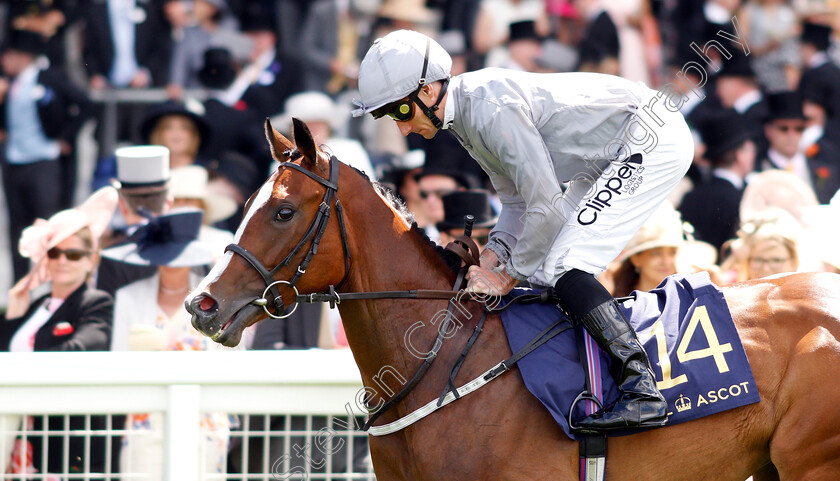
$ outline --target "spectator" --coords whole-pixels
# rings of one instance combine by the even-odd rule
[[[169,210],[172,203],[168,189],[170,174],[168,149],[161,146],[138,146],[116,149],[117,177],[114,183],[119,193],[119,209],[121,224],[116,226],[117,233],[105,244],[110,245],[122,242],[129,234],[128,230],[147,220],[139,212],[143,210],[153,215],[160,215]],[[138,279],[151,276],[156,269],[148,266],[133,266],[103,258],[100,264],[97,277],[97,287],[114,295],[117,289]]]
[[[609,13],[605,9],[600,0],[576,0],[575,4],[579,12],[588,22],[583,38],[580,43],[578,56],[579,64],[577,70],[588,72],[596,72],[614,75],[618,75],[620,71],[619,63],[620,45],[617,28]]]
[[[40,35],[45,43],[44,53],[54,67],[65,68],[66,56],[67,29],[78,19],[80,12],[80,2],[73,0],[24,0],[18,1],[3,2],[8,6],[5,19],[7,20],[5,32],[16,30],[26,30]]]
[[[211,48],[204,52],[204,64],[198,75],[201,83],[208,91],[208,97],[204,104],[204,120],[214,134],[207,139],[206,152],[219,153],[235,151],[251,159],[252,163],[264,165],[270,161],[270,154],[263,130],[264,117],[260,117],[259,110],[249,106],[241,99],[241,93],[231,88],[238,75],[238,70],[229,51],[223,48]]]
[[[467,191],[458,191],[445,195],[441,198],[444,211],[444,219],[436,224],[436,228],[440,233],[440,245],[444,246],[464,234],[465,216],[470,214],[475,218],[471,236],[481,251],[489,240],[489,233],[496,224],[498,216],[493,214],[490,203],[490,197],[489,192],[482,190],[469,190]]]
[[[306,59],[303,70],[305,90],[313,90],[335,95],[347,88],[355,88],[358,74],[359,59],[367,46],[366,32],[369,28],[364,16],[348,2],[333,0],[318,0],[312,4],[300,32],[301,60]]]
[[[87,287],[98,257],[99,238],[106,228],[117,203],[117,193],[109,187],[95,193],[79,207],[58,212],[48,220],[37,219],[33,225],[24,230],[20,242],[20,251],[35,262],[34,268],[11,289],[5,318],[0,320],[0,350],[15,352],[54,351],[101,351],[109,349],[113,317],[113,299],[108,293]],[[70,431],[69,445],[65,446],[66,436],[50,436],[48,440],[30,434],[26,444],[18,440],[12,467],[5,473],[18,474],[42,473],[65,474],[84,471],[86,465],[93,472],[103,472],[106,465],[106,437],[93,435],[87,448],[85,436],[73,436],[73,431],[87,429],[104,430],[107,422],[103,416],[92,416],[88,428],[83,416],[49,416],[45,427],[42,416],[24,419],[26,428],[32,431]],[[49,290],[42,295],[44,288],[48,282]]]
[[[684,243],[682,222],[679,214],[668,202],[663,202],[646,222],[615,261],[619,264],[612,279],[614,286],[611,292],[615,297],[627,296],[634,290],[649,291],[659,285],[666,277],[677,273],[677,255],[679,247]]]
[[[439,234],[435,228],[435,224],[444,220],[444,213],[442,197],[456,191],[466,190],[474,186],[473,181],[459,171],[447,168],[441,165],[436,165],[426,162],[421,171],[415,177],[419,190],[419,195],[422,200],[419,210],[414,212],[418,227],[425,230],[426,234],[433,240],[438,240]]]
[[[656,86],[662,64],[662,47],[656,18],[651,11],[651,0],[602,0],[605,9],[616,26],[619,49],[618,55],[619,67],[618,71],[619,75],[630,80],[639,81],[651,86]]]
[[[134,232],[127,243],[103,250],[103,257],[138,266],[155,266],[156,272],[151,276],[131,283],[117,290],[114,305],[115,319],[112,350],[183,350],[192,351],[220,348],[209,339],[194,330],[183,304],[188,293],[203,277],[191,271],[190,267],[210,264],[214,260],[209,248],[196,239],[203,219],[200,210],[181,209],[170,213],[151,218]],[[163,427],[164,419],[161,413],[129,414],[126,424],[128,434],[124,437],[120,467],[122,472],[136,472],[141,469],[155,477],[161,476],[163,466],[162,439],[142,434]],[[201,425],[206,429],[202,472],[225,474],[226,464],[229,423],[227,416],[221,413],[207,413],[202,416]]]
[[[9,235],[10,245],[16,244],[24,227],[30,225],[38,217],[47,218],[59,210],[70,206],[74,194],[76,166],[74,156],[77,132],[91,113],[91,104],[86,95],[71,84],[63,71],[50,67],[42,55],[45,43],[39,34],[23,30],[12,30],[8,44],[0,57],[3,71],[10,78],[0,80],[0,96],[4,105],[4,115],[0,115],[0,129],[5,132],[5,160],[2,165],[3,183],[9,219]],[[27,262],[13,250],[12,255],[15,280],[19,279],[27,272]]]
[[[752,134],[752,139],[761,152],[765,148],[766,142],[764,138],[762,129],[763,121],[769,113],[767,107],[750,62],[750,58],[738,51],[733,51],[731,59],[724,59],[722,68],[717,74],[715,84],[717,97],[724,108],[734,109],[738,113],[744,116],[746,126]]]
[[[225,221],[216,224],[220,227],[235,233],[243,214],[243,208],[246,201],[265,179],[264,175],[259,175],[251,160],[235,152],[228,151],[221,154],[217,160],[213,160],[209,165],[210,179],[208,183],[208,189],[212,195],[223,195],[234,199],[238,207],[236,213]]]
[[[761,169],[777,168],[792,172],[812,188],[821,203],[828,203],[832,196],[840,187],[840,150],[827,138],[822,139],[804,152],[800,150],[806,120],[802,107],[803,103],[799,95],[793,92],[770,94],[767,100],[772,113],[765,125],[765,134],[770,144],[764,160],[761,164]]]
[[[423,200],[420,195],[418,185],[415,176],[421,172],[426,156],[422,149],[408,151],[404,156],[392,156],[377,166],[378,176],[383,184],[387,187],[404,202],[408,211],[412,213],[416,221],[418,211],[421,212]],[[428,223],[422,218],[423,226]]]
[[[144,88],[152,86],[164,86],[168,81],[169,64],[172,50],[172,36],[160,5],[156,2],[113,0],[105,0],[96,2],[87,2],[84,17],[86,22],[83,57],[89,78],[90,89],[98,90],[110,86],[120,88]]]
[[[800,57],[802,61],[803,69],[799,84],[799,89],[802,93],[811,92],[824,98],[823,104],[831,120],[840,114],[840,68],[832,61],[827,52],[830,46],[832,30],[830,26],[806,22],[805,21],[800,39]]]
[[[242,20],[243,32],[252,42],[253,46],[248,59],[233,85],[229,88],[229,94],[241,95],[240,100],[246,109],[254,111],[261,120],[279,113],[288,97],[304,90],[305,76],[305,67],[298,58],[277,48],[277,36],[275,32],[275,20],[270,11],[260,15],[258,11],[252,11]],[[263,146],[267,144],[263,139]]]
[[[207,161],[199,156],[204,151],[212,133],[208,124],[204,119],[200,104],[174,102],[170,101],[154,106],[148,110],[146,116],[141,125],[141,138],[146,144],[166,146],[169,151],[170,169],[197,163],[201,164]]]
[[[183,36],[175,43],[172,58],[169,69],[169,83],[167,87],[168,94],[171,99],[180,100],[183,96],[183,88],[199,88],[200,84],[197,75],[202,66],[204,52],[210,47],[226,47],[233,53],[235,58],[246,59],[251,48],[250,41],[240,33],[225,26],[223,20],[231,15],[225,0],[192,0],[192,15],[195,23],[183,29]]]
[[[237,204],[234,199],[221,193],[211,194],[208,188],[208,172],[206,168],[196,165],[190,165],[172,169],[170,192],[174,201],[173,208],[188,207],[197,208],[203,212],[203,222],[199,231],[198,240],[211,248],[215,261],[219,260],[224,253],[225,247],[234,241],[233,234],[229,231],[213,227],[212,224],[226,219],[232,216],[237,210]]]
[[[785,91],[795,88],[799,62],[796,50],[795,36],[798,29],[796,14],[787,2],[780,0],[750,0],[744,4],[738,14],[739,25],[750,48],[750,57],[759,82],[767,92]]]
[[[794,272],[798,269],[800,260],[798,245],[801,226],[788,212],[777,208],[769,208],[757,213],[753,216],[745,219],[738,233],[737,238],[732,241],[730,246],[732,253],[721,265],[722,271],[733,270],[734,280],[739,282],[787,272]]]
[[[344,163],[352,166],[366,173],[372,180],[376,180],[376,173],[373,168],[368,154],[362,145],[357,140],[344,137],[336,134],[346,130],[347,122],[350,117],[350,110],[339,107],[324,93],[312,91],[308,91],[291,96],[286,102],[283,116],[276,119],[276,123],[283,131],[290,131],[292,127],[292,118],[297,118],[305,122],[311,131],[316,144],[324,144],[332,154]]]
[[[491,50],[504,44],[508,41],[509,25],[514,22],[529,20],[535,21],[536,29],[540,36],[545,36],[549,34],[550,28],[545,2],[541,0],[481,0],[472,34],[472,48],[479,54],[488,54]]]
[[[719,250],[725,241],[733,237],[738,227],[739,203],[743,194],[746,176],[752,171],[755,164],[756,148],[746,127],[742,116],[731,110],[727,110],[714,117],[709,118],[703,126],[702,134],[706,147],[705,155],[713,168],[710,180],[697,185],[685,195],[679,208],[684,219],[694,226],[696,239],[710,243]]]
[[[535,72],[539,69],[535,60],[540,56],[542,49],[541,39],[536,32],[535,22],[531,20],[514,22],[509,25],[510,31],[506,48],[496,49],[487,57],[486,67],[495,67],[506,68],[514,70]]]

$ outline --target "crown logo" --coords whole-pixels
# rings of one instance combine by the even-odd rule
[[[692,408],[690,399],[686,397],[681,394],[679,398],[675,402],[675,407],[678,412],[682,412],[688,410]]]

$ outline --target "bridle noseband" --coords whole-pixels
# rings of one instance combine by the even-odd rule
[[[350,255],[341,203],[337,197],[339,170],[339,160],[334,156],[330,156],[330,179],[326,179],[290,161],[280,162],[280,167],[289,167],[302,173],[324,186],[326,190],[316,215],[301,239],[283,260],[271,270],[267,269],[250,251],[234,243],[227,245],[224,252],[231,251],[243,257],[258,273],[267,285],[261,297],[251,302],[262,307],[269,317],[279,319],[288,317],[296,310],[300,296],[296,285],[306,270],[312,258],[316,253],[330,216],[330,206],[335,199],[335,210],[338,218],[344,253],[344,275],[338,286],[343,284],[349,273]],[[298,266],[291,280],[274,280],[274,275],[282,268],[288,265],[310,239],[312,240],[309,250],[303,260]],[[290,311],[286,313],[286,308],[277,286],[284,284],[294,290],[295,301]],[[267,306],[270,303],[274,305],[275,313],[270,312]],[[294,152],[300,157],[300,152]],[[270,293],[273,298],[266,296]]]

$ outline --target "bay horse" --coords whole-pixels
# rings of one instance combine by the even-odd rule
[[[744,480],[756,472],[756,479],[831,481],[840,479],[840,275],[819,273],[790,275],[724,287],[725,298],[747,354],[762,401],[684,423],[609,440],[606,472],[610,481]],[[306,125],[294,121],[294,144],[265,123],[273,159],[283,162],[250,201],[234,240],[242,251],[229,250],[185,302],[197,330],[226,345],[237,345],[243,329],[266,317],[266,282],[296,278],[300,293],[319,293],[338,285],[338,293],[420,289],[451,290],[455,275],[434,248],[362,174],[338,162],[336,198],[343,212],[341,222],[331,218],[325,225],[318,250],[294,247],[304,239],[327,195],[332,159],[316,146]],[[393,434],[370,437],[370,451],[378,481],[401,480],[578,480],[578,443],[567,437],[539,402],[527,390],[515,368],[488,385]],[[372,406],[389,397],[377,377],[387,365],[408,378],[422,362],[404,347],[405,333],[413,326],[412,343],[427,348],[435,340],[438,329],[429,322],[449,301],[412,299],[371,299],[340,302],[338,309]],[[437,398],[481,313],[481,304],[467,301],[464,306],[472,315],[441,348],[437,360],[411,392],[381,417],[377,424],[392,422]],[[511,354],[499,316],[491,315],[457,376],[457,386],[475,378]],[[272,267],[292,253],[290,260],[274,272],[256,273],[253,260]],[[293,304],[294,292],[280,283],[284,306]],[[239,254],[244,251],[254,254],[252,261]]]

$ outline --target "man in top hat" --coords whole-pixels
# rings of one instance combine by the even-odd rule
[[[419,227],[423,229],[432,240],[438,240],[439,234],[435,226],[444,219],[444,210],[442,199],[445,195],[458,191],[463,191],[475,186],[473,181],[465,173],[437,162],[427,159],[421,171],[414,176],[418,186],[418,191],[421,201],[421,209],[414,214]]]
[[[724,242],[734,237],[739,225],[738,217],[740,200],[744,190],[746,177],[755,167],[756,147],[742,115],[730,109],[709,117],[700,129],[706,147],[705,156],[709,161],[712,168],[710,180],[697,185],[685,195],[679,208],[685,221],[694,225],[696,239],[710,243],[719,251]]]
[[[722,67],[715,77],[716,94],[724,108],[733,109],[743,116],[747,128],[751,131],[753,140],[760,147],[766,145],[762,129],[763,122],[767,115],[768,111],[754,71],[750,63],[750,57],[743,55],[739,52],[733,52],[731,59],[723,59]]]
[[[199,80],[207,92],[207,98],[204,102],[204,118],[213,133],[206,141],[206,152],[216,155],[229,151],[237,152],[251,159],[254,164],[258,163],[263,167],[270,161],[270,153],[263,132],[264,117],[260,117],[259,111],[242,100],[241,93],[232,87],[240,72],[229,50],[216,46],[205,51],[203,68],[198,73]],[[266,168],[262,168],[261,172],[265,172]]]
[[[574,2],[581,15],[585,17],[588,22],[578,49],[578,71],[597,72],[618,75],[619,71],[619,61],[620,45],[617,28],[611,17],[598,0],[578,0]]]
[[[148,221],[147,215],[159,216],[171,209],[173,201],[169,193],[170,170],[169,165],[169,150],[164,146],[145,145],[119,148],[116,152],[117,170],[117,179],[113,182],[119,193],[119,211],[125,222],[108,244],[113,245],[120,244],[140,225]],[[97,288],[113,294],[121,287],[138,279],[144,278],[154,274],[155,269],[147,266],[132,266],[104,258],[99,265],[97,280]]]
[[[464,233],[465,223],[464,219],[466,215],[471,215],[475,218],[471,236],[479,248],[483,249],[489,240],[489,236],[492,229],[496,224],[498,216],[494,215],[491,209],[489,191],[475,189],[477,190],[458,191],[442,196],[444,219],[435,225],[440,233],[440,245],[445,246]]]
[[[542,51],[541,40],[536,30],[536,24],[534,20],[513,21],[509,26],[509,34],[506,49],[495,49],[487,56],[486,67],[498,67],[516,70],[534,72],[539,70],[536,61]]]
[[[641,345],[612,296],[596,279],[656,208],[676,186],[693,160],[693,139],[682,115],[669,109],[651,88],[616,76],[586,73],[543,74],[491,68],[450,77],[451,58],[433,39],[419,33],[401,29],[375,41],[360,65],[358,115],[369,113],[375,118],[390,116],[404,136],[414,132],[431,139],[441,130],[449,130],[488,174],[503,205],[480,266],[471,266],[469,274],[471,292],[505,296],[520,280],[531,279],[539,285],[553,286],[553,294],[611,357],[622,396],[613,405],[575,422],[581,430],[594,431],[663,425],[667,420],[667,408]],[[654,109],[657,118],[644,118]],[[562,183],[572,182],[565,191]]]
[[[92,113],[92,104],[85,94],[73,85],[62,70],[50,67],[48,60],[42,56],[46,44],[40,34],[25,30],[12,30],[9,34],[8,42],[0,58],[3,72],[8,78],[0,78],[0,100],[3,104],[3,113],[0,117],[0,128],[5,138],[5,160],[2,165],[4,190],[8,209],[10,245],[15,247],[23,229],[37,218],[48,218],[56,212],[71,206],[76,182],[76,166],[74,152],[78,131]],[[12,256],[15,280],[28,272],[28,263],[13,249]]]
[[[832,61],[827,52],[829,48],[832,31],[831,27],[808,22],[804,22],[800,42],[800,55],[803,65],[803,69],[799,85],[800,92],[813,92],[824,96],[831,118],[840,115],[840,68]]]
[[[801,97],[795,92],[781,92],[768,95],[767,99],[769,114],[764,123],[764,130],[768,143],[767,149],[757,158],[759,162],[757,170],[780,169],[791,172],[810,185],[810,171],[806,157],[799,149],[802,134],[805,129],[805,117],[803,113]]]

